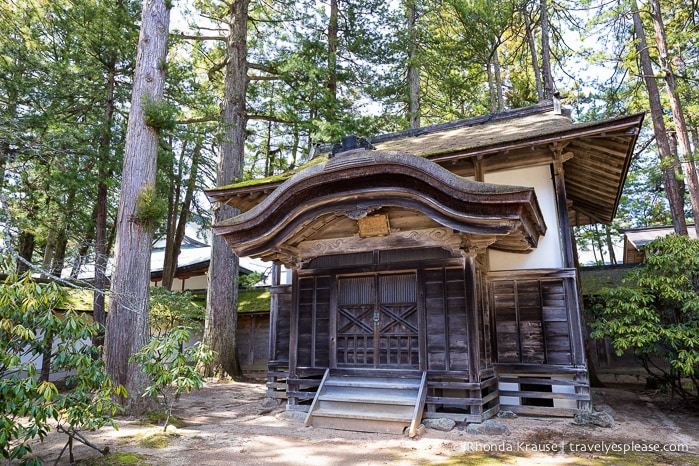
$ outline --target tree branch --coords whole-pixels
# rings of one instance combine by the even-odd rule
[[[185,119],[181,120],[177,120],[176,124],[190,124],[210,122],[219,120],[220,117],[217,115],[205,115],[201,117]]]
[[[268,76],[252,75],[248,78],[252,81],[274,81],[281,80],[282,78],[278,76]]]
[[[175,36],[182,39],[202,41],[207,41],[211,40],[216,41],[226,41],[227,38],[224,36],[208,36],[194,35],[190,35],[182,33],[177,34],[172,34]]]
[[[248,114],[248,120],[257,120],[266,121],[284,124],[293,125],[297,123],[289,120],[286,120],[269,115],[255,114]]]
[[[253,69],[271,74],[279,74],[277,70],[273,67],[270,66],[257,63],[252,63],[248,62],[248,67],[249,69]]]

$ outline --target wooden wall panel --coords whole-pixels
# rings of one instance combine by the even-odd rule
[[[447,370],[446,349],[447,349],[445,332],[446,326],[446,321],[444,311],[445,304],[444,275],[443,269],[431,269],[424,271],[424,278],[426,321],[427,326],[426,335],[427,366],[428,370]]]
[[[238,316],[237,337],[237,345],[239,356],[239,362],[243,371],[263,371],[267,369],[269,346],[269,333],[270,325],[268,313],[256,313],[252,314],[241,314]]]
[[[300,329],[298,337],[297,362],[297,367],[328,367],[329,363],[330,315],[330,301],[331,287],[333,282],[329,276],[320,276],[316,277],[305,277],[299,278],[298,304],[298,328]]]
[[[276,318],[274,323],[275,327],[275,338],[274,355],[273,359],[276,361],[285,362],[289,362],[290,319],[292,302],[291,301],[291,288],[290,286],[283,290],[280,288],[277,294],[277,301]]]
[[[315,277],[299,278],[298,301],[298,327],[299,331],[297,347],[297,367],[311,367],[311,357],[313,341],[313,332],[305,331],[301,331],[301,329],[313,329],[313,315],[315,292]]]
[[[328,367],[330,358],[330,300],[331,288],[334,282],[329,276],[325,276],[316,278],[316,299],[314,312],[315,318],[314,346],[313,367]]]
[[[428,370],[465,371],[469,370],[469,360],[468,321],[465,306],[465,289],[463,268],[442,268],[425,270],[424,275],[425,303],[427,330],[426,339]]]
[[[502,274],[498,274],[498,279],[490,279],[490,293],[493,307],[495,327],[494,332],[497,363],[552,364],[561,365],[572,364],[572,344],[570,332],[569,311],[570,305],[566,290],[565,281],[572,278],[544,276],[540,278],[521,273],[521,277],[506,277]]]

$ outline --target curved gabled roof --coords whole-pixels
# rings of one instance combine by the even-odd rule
[[[357,220],[372,212],[388,209],[411,213],[401,217],[422,218],[463,236],[465,241],[477,235],[488,235],[493,247],[525,253],[535,247],[546,229],[533,188],[497,185],[474,182],[456,175],[427,159],[400,152],[355,150],[343,153],[325,162],[305,169],[283,183],[255,207],[214,227],[214,231],[225,238],[230,247],[239,255],[248,255],[288,262],[300,259],[302,243],[319,239],[356,237],[356,229],[347,229],[347,219]],[[218,191],[215,199],[226,202],[226,193]],[[332,223],[339,218],[345,220],[342,228]]]

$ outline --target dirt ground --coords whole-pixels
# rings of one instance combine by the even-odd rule
[[[294,416],[282,406],[274,407],[265,398],[264,383],[218,382],[207,384],[202,390],[183,396],[176,404],[174,415],[184,423],[178,428],[169,428],[165,444],[147,447],[144,442],[163,429],[138,420],[119,418],[119,430],[107,428],[85,434],[88,439],[101,447],[108,446],[111,452],[139,453],[148,465],[293,465],[470,464],[699,464],[699,413],[682,407],[666,396],[634,386],[593,389],[593,403],[613,415],[616,425],[612,428],[575,425],[573,419],[522,417],[496,420],[509,428],[510,435],[480,435],[467,433],[465,426],[458,426],[448,433],[429,429],[414,439],[397,435],[353,432],[305,427],[301,416]],[[65,443],[65,437],[52,432],[44,443],[35,446],[35,451],[46,465],[54,463]],[[101,456],[84,445],[74,445],[75,460]],[[66,452],[58,464],[69,464]],[[667,450],[682,450],[683,454],[671,453]]]

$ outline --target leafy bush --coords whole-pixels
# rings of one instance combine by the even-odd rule
[[[106,425],[116,426],[112,417],[122,408],[114,402],[114,396],[126,394],[122,386],[114,386],[105,371],[102,362],[98,358],[98,349],[90,345],[91,338],[99,331],[97,325],[89,323],[86,318],[71,310],[61,314],[54,310],[63,303],[64,291],[57,284],[38,284],[27,274],[20,278],[11,275],[0,287],[0,414],[0,455],[5,459],[20,459],[22,464],[40,464],[40,460],[27,457],[32,451],[31,442],[35,439],[43,440],[51,428],[51,421],[57,423],[57,430],[68,435],[67,446],[71,446],[74,439],[102,451],[83,438],[79,431],[101,428]],[[60,391],[55,384],[47,380],[47,372],[41,378],[36,371],[40,364],[54,373],[67,374],[64,380],[66,389]]]
[[[137,353],[130,358],[130,362],[137,362],[142,364],[142,371],[148,374],[151,380],[151,385],[147,387],[143,396],[151,396],[156,398],[167,415],[163,431],[166,431],[172,411],[173,405],[181,393],[201,388],[204,383],[203,377],[195,369],[196,364],[209,362],[213,359],[213,355],[204,344],[198,343],[192,346],[183,346],[190,340],[190,333],[185,327],[177,327],[166,333],[154,337]]]
[[[607,290],[595,310],[596,320],[591,324],[594,330],[592,336],[596,338],[610,337],[618,355],[629,348],[651,376],[657,378],[674,392],[685,398],[699,400],[699,241],[683,236],[672,235],[653,241],[645,246],[646,261],[642,266],[629,273],[622,286]]]
[[[181,292],[171,291],[164,287],[152,287],[150,290],[150,307],[149,316],[150,330],[153,335],[160,335],[173,329],[181,326],[194,331],[201,331],[204,327],[204,323],[205,311],[203,307],[193,303],[194,297],[191,292],[187,291]]]

